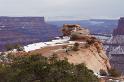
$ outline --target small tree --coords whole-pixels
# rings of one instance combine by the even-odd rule
[[[55,63],[56,62],[58,57],[56,53],[52,53],[54,54],[49,58],[50,63]]]
[[[62,48],[65,49],[67,48],[67,45],[63,45]]]
[[[21,46],[17,48],[17,51],[24,51],[24,47],[21,47]]]
[[[73,46],[72,50],[77,51],[79,50],[79,43],[75,43]]]
[[[14,45],[10,44],[6,44],[5,47],[7,51],[14,49]]]
[[[0,53],[0,56],[2,56],[6,54],[7,53],[4,52]]]
[[[77,40],[78,38],[78,36],[76,35],[71,35],[70,41],[71,40]]]
[[[85,45],[85,48],[91,47],[90,46],[87,42]]]
[[[14,49],[17,49],[17,51],[24,51],[24,48],[19,44],[15,44],[14,47]]]
[[[101,69],[100,71],[100,75],[103,76],[107,76],[107,74],[105,70]]]
[[[48,58],[44,57],[39,54],[34,54],[30,55],[17,57],[14,58],[12,63],[10,64],[5,64],[7,63],[1,64],[0,65],[0,82],[98,82],[98,80],[96,76],[94,75],[93,71],[89,70],[85,65],[86,64],[77,64],[79,65],[70,64],[67,60],[56,60],[56,55],[54,53],[53,59],[55,59],[56,61],[53,63],[49,63],[50,60]]]
[[[7,51],[15,49],[17,49],[17,51],[23,51],[25,49],[19,44],[8,44],[6,45],[5,46]]]
[[[90,39],[86,41],[89,45],[93,44],[94,42],[94,40]]]
[[[109,69],[111,70],[108,70],[110,76],[114,77],[118,77],[122,75],[121,74],[117,69],[113,68]]]

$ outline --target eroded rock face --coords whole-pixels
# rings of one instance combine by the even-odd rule
[[[43,41],[47,41],[54,38],[55,37],[59,36],[60,33],[59,32],[57,26],[53,25],[51,25],[45,22],[44,17],[0,17],[0,51],[5,51],[5,45],[9,44],[13,44],[18,43],[24,45],[25,45],[37,42]]]
[[[28,28],[37,28],[45,25],[45,22],[44,17],[0,17],[0,28],[19,28],[23,27]]]
[[[90,31],[87,29],[83,28],[82,29],[80,25],[75,25],[66,24],[62,26],[64,27],[63,28],[62,31],[64,36],[70,36],[70,39],[74,41],[77,41],[84,42],[88,43],[88,47],[86,48],[80,48],[80,50],[76,52],[72,51],[69,51],[68,54],[69,54],[68,56],[66,52],[64,53],[63,51],[62,53],[58,52],[59,56],[61,57],[65,56],[64,57],[68,58],[68,61],[71,63],[77,64],[81,63],[85,63],[87,67],[97,73],[100,73],[98,72],[102,69],[106,71],[107,71],[107,69],[111,68],[109,61],[109,58],[107,57],[103,48],[103,46],[101,42],[91,35],[90,36]],[[83,45],[79,46],[82,47]],[[85,45],[87,44],[83,44]]]
[[[98,52],[96,47],[93,45],[88,48],[84,49],[83,48],[76,52],[70,52],[69,54],[73,55],[71,56],[69,56],[67,57],[69,62],[72,63],[77,64],[81,63],[85,63],[88,68],[92,70],[96,73],[100,73],[98,72],[102,69],[106,71],[111,68],[108,57],[106,55],[103,49],[100,50],[100,52]],[[99,46],[101,46],[100,44]]]
[[[76,51],[72,50],[73,44],[74,46],[73,42],[71,45],[70,43],[68,44],[63,43],[63,45],[57,46],[46,47],[36,51],[36,52],[40,52],[44,56],[49,57],[53,55],[51,54],[57,54],[58,58],[61,60],[65,59],[66,58],[67,58],[69,62],[75,64],[79,64],[84,63],[88,68],[92,70],[96,73],[100,73],[99,72],[101,69],[106,71],[107,73],[107,70],[111,68],[109,61],[109,59],[106,55],[104,50],[102,44],[98,42],[95,42],[86,47],[86,44],[81,41],[74,41],[74,43],[77,42],[79,43],[79,48],[77,49],[80,49]],[[67,46],[65,47],[63,49],[63,46]]]
[[[121,72],[121,74],[124,74],[124,17],[121,17],[118,22],[118,26],[113,32],[113,36],[106,42],[112,45],[109,45],[109,49],[108,47],[107,52],[109,54],[111,59],[110,58],[110,62],[113,68],[115,68]]]
[[[80,25],[76,24],[64,24],[62,30],[63,36],[69,36],[73,33],[81,34],[84,35],[88,35],[90,33],[88,29],[83,28],[82,29]]]
[[[80,40],[86,38],[88,36],[89,36],[90,33],[88,29],[84,28],[83,29],[80,25],[76,24],[75,25],[71,24],[65,24],[64,26],[63,24],[63,29],[62,30],[63,36],[70,36],[71,40]]]
[[[119,20],[117,30],[116,28],[113,33],[114,37],[116,35],[124,35],[124,17],[121,17]]]
[[[109,59],[105,53],[105,51],[104,51],[102,43],[96,38],[90,35],[90,34],[89,30],[81,28],[80,25],[64,25],[63,29],[65,30],[62,30],[64,35],[72,37],[70,36],[73,35],[77,35],[78,37],[78,39],[71,41],[70,40],[65,42],[66,43],[61,43],[61,45],[57,46],[46,47],[41,49],[35,52],[39,52],[43,54],[43,56],[49,57],[53,54],[57,54],[57,55],[59,59],[63,59],[67,58],[69,62],[75,64],[79,64],[83,63],[86,64],[87,67],[92,70],[96,73],[100,73],[99,72],[101,69],[106,71],[107,73],[107,70],[111,68],[109,61]],[[77,43],[79,44],[78,49],[74,50],[74,44]],[[79,38],[83,38],[83,40],[78,40]]]

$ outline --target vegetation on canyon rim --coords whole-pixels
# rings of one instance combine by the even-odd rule
[[[94,75],[93,71],[89,70],[85,65],[86,64],[81,64],[75,65],[68,63],[67,59],[63,60],[58,60],[57,55],[55,54],[49,58],[47,58],[37,54],[38,55],[31,55],[11,58],[12,62],[8,64],[0,64],[0,82],[98,82],[98,80],[96,76]]]

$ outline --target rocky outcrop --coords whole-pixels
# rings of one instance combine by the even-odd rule
[[[100,73],[99,72],[101,69],[106,71],[106,73],[108,69],[112,67],[110,66],[109,62],[109,58],[106,55],[104,50],[103,47],[102,43],[94,37],[90,35],[88,30],[81,29],[79,25],[64,25],[64,30],[63,34],[66,35],[70,36],[74,33],[77,32],[77,34],[80,30],[82,32],[81,37],[85,38],[85,40],[77,40],[79,39],[71,41],[69,40],[65,42],[61,43],[57,43],[60,45],[57,45],[45,47],[44,48],[33,51],[32,52],[32,53],[36,52],[34,53],[39,53],[43,55],[44,56],[49,57],[54,54],[56,54],[57,55],[59,59],[63,59],[67,58],[70,63],[77,64],[83,63],[86,64],[87,67],[92,70],[96,73]],[[75,43],[77,43],[76,46],[78,43],[78,49],[74,49],[75,47]],[[67,34],[66,33],[67,30],[69,30]]]
[[[69,36],[73,34],[73,33],[77,34],[75,33],[79,34],[88,35],[90,33],[88,29],[83,28],[82,29],[80,25],[76,24],[64,24],[62,30],[63,36]]]
[[[72,31],[80,29],[80,25],[74,25],[68,24],[64,24],[62,30],[63,36],[67,36],[71,35],[71,33]]]
[[[124,35],[124,17],[122,17],[119,19],[118,26],[114,31],[113,33],[114,37],[116,35]]]
[[[111,68],[110,64],[109,63],[109,59],[106,55],[104,50],[102,44],[98,42],[94,42],[94,43],[88,45],[87,43],[80,41],[69,41],[69,42],[61,44],[61,45],[56,46],[52,46],[44,47],[44,48],[33,51],[31,52],[34,53],[38,53],[43,55],[44,56],[49,57],[53,55],[54,54],[56,54],[57,55],[59,59],[63,59],[67,58],[69,62],[75,64],[79,64],[84,63],[88,68],[92,70],[96,73],[100,73],[99,72],[101,69],[106,71],[107,72],[109,68]],[[73,50],[74,43],[78,43],[79,45],[78,50],[76,51]]]
[[[79,40],[83,39],[83,40],[88,36],[90,36],[90,31],[88,29],[84,28],[83,29],[80,25],[76,24],[77,25],[70,24],[67,24],[63,25],[62,31],[63,35],[64,36],[70,36],[71,40]]]
[[[64,25],[68,27],[65,28],[68,29],[73,28],[74,30],[70,30],[71,34],[65,37],[69,37],[67,38],[63,37],[57,40],[53,40],[48,42],[44,42],[39,44],[35,44],[34,47],[42,45],[41,46],[43,47],[38,48],[35,50],[33,50],[29,52],[22,52],[25,54],[40,54],[44,56],[49,58],[49,57],[53,56],[53,54],[57,56],[59,60],[67,59],[68,61],[69,62],[73,64],[79,64],[83,63],[90,69],[94,71],[94,73],[99,73],[99,72],[101,69],[106,71],[107,72],[111,67],[109,63],[109,59],[106,55],[104,50],[103,47],[102,43],[97,39],[89,34],[89,31],[81,29],[82,35],[84,39],[85,37],[85,40],[69,40],[72,33],[78,32],[80,28],[80,26],[78,25],[69,25],[69,28],[68,25]],[[17,57],[18,55],[20,56],[23,55],[21,52],[20,55],[19,54],[19,52],[17,52]],[[74,27],[78,29],[75,30]],[[65,30],[63,33],[65,34]],[[83,33],[84,30],[84,35]],[[43,46],[46,45],[48,46]],[[33,45],[32,43],[31,45]],[[32,48],[31,46],[30,48]]]
[[[55,52],[59,55],[60,58],[67,58],[70,63],[77,64],[84,63],[88,68],[92,70],[96,73],[100,73],[99,72],[101,69],[106,71],[106,73],[108,69],[111,68],[110,63],[109,65],[109,60],[104,51],[102,48],[102,44],[101,46],[98,42],[98,46],[99,45],[101,49],[100,48],[100,53],[98,50],[96,46],[94,45],[90,45],[90,47],[86,48],[82,48],[82,46],[80,46],[79,50],[75,52],[76,51],[61,52],[57,51],[59,52]]]

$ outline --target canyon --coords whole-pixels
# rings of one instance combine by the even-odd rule
[[[59,32],[57,26],[46,23],[44,17],[0,17],[0,49],[1,51],[6,49],[5,48],[4,46],[8,44],[13,44],[17,43],[23,45],[29,44],[31,43],[43,41],[47,41],[52,39],[58,35],[59,35]]]
[[[108,48],[106,49],[107,51],[107,53],[110,59],[110,64],[111,62],[112,67],[120,71],[122,75],[123,73],[124,75],[124,60],[123,62],[124,56],[124,17],[121,17],[118,22],[118,25],[116,29],[114,29],[112,37],[108,40],[107,39]]]

